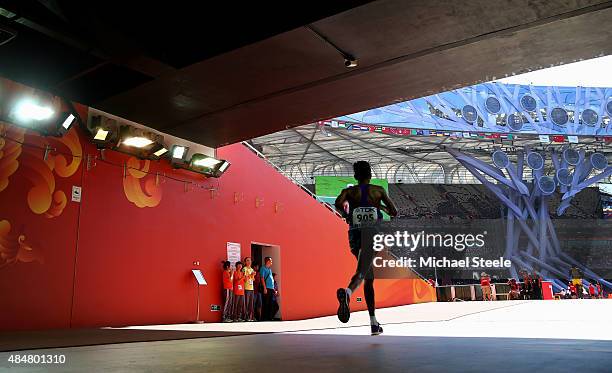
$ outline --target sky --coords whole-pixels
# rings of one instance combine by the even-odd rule
[[[544,69],[497,80],[497,81],[510,84],[531,84],[539,86],[545,86],[549,85],[558,86],[606,87],[612,87],[612,55],[606,56],[559,66]]]

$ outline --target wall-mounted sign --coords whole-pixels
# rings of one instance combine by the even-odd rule
[[[81,200],[81,187],[79,186],[73,186],[72,189],[72,196],[71,200],[74,202],[80,202]]]
[[[227,259],[231,264],[232,267],[234,267],[236,262],[241,260],[241,248],[240,243],[227,242]]]
[[[220,311],[220,307],[221,309],[220,305],[211,304],[211,306],[210,310],[214,312],[216,311]]]

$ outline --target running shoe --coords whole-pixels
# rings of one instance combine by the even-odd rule
[[[337,298],[339,302],[339,307],[337,313],[338,319],[343,323],[347,323],[350,318],[349,297],[345,288],[339,288],[337,291]]]
[[[383,328],[379,325],[381,324],[377,324],[375,325],[371,325],[371,335],[374,336],[379,335],[383,333]]]

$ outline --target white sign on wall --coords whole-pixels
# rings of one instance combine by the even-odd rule
[[[241,248],[240,243],[227,242],[227,260],[230,261],[232,267],[234,267],[236,262],[241,260]]]
[[[70,199],[74,202],[80,202],[81,200],[81,187],[79,186],[73,186],[72,189],[72,199]]]

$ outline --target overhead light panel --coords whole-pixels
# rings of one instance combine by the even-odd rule
[[[99,115],[97,116],[93,116],[88,123],[88,128],[90,132],[92,137],[92,141],[100,148],[111,146],[116,141],[117,137],[117,123],[113,120]]]
[[[72,127],[77,120],[77,118],[73,113],[63,112],[59,117],[56,122],[56,134],[58,135],[62,135],[68,132]]]
[[[42,121],[50,119],[54,114],[54,110],[50,107],[37,104],[31,100],[23,100],[16,105],[15,111],[15,115],[18,120],[22,122],[38,121]]]
[[[184,146],[176,145],[174,145],[172,149],[172,158],[173,160],[177,160],[184,161],[186,157],[189,148]]]
[[[161,158],[169,153],[169,150],[165,147],[163,143],[159,142],[158,141],[151,149],[149,158],[156,160]]]
[[[203,154],[198,154],[193,155],[189,163],[189,169],[193,171],[201,173],[208,176],[219,177],[226,171],[230,164],[230,163],[224,160],[217,159]]]
[[[224,173],[230,165],[231,164],[227,161],[223,161],[222,165],[219,167],[218,171],[222,173]]]
[[[160,158],[167,150],[164,145],[162,136],[146,129],[127,124],[125,124],[120,126],[119,133],[119,140],[114,149],[137,157],[141,159],[151,159],[155,160]]]
[[[67,131],[71,127],[74,122],[75,117],[73,114],[69,114],[67,118],[62,122],[61,127],[62,128]]]
[[[109,130],[105,130],[104,128],[98,128],[96,131],[94,138],[94,140],[101,141],[105,141],[107,138],[110,132]]]
[[[191,165],[192,166],[201,167],[205,168],[214,169],[221,161],[211,157],[203,157],[195,160],[195,162],[192,158]]]
[[[151,139],[144,137],[130,137],[128,138],[123,140],[122,143],[124,145],[139,148],[143,148],[152,144],[154,143]]]
[[[160,157],[167,153],[168,151],[169,150],[164,147],[162,147],[158,150],[153,152],[153,153],[156,157]]]

